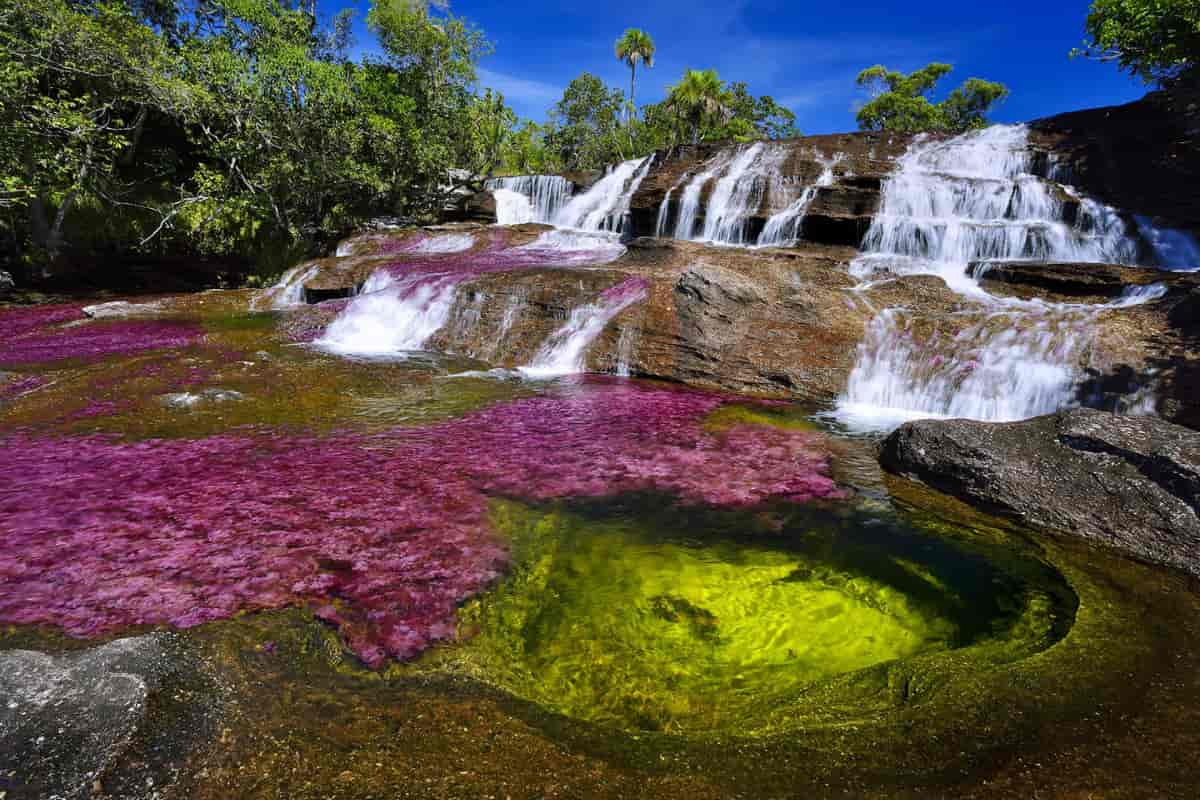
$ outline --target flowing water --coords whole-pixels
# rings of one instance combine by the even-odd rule
[[[621,232],[631,199],[652,165],[655,156],[628,161],[614,167],[588,191],[575,197],[553,217],[553,223],[560,227],[591,231]]]
[[[992,421],[1013,421],[1043,414],[1076,404],[1076,386],[1092,348],[1098,316],[1109,307],[1027,301],[992,296],[979,284],[991,261],[1135,263],[1140,247],[1115,210],[1083,196],[1074,189],[1034,175],[1024,126],[998,126],[945,141],[922,139],[915,142],[883,185],[881,207],[863,241],[863,254],[851,266],[851,273],[865,280],[880,272],[896,275],[937,275],[954,291],[979,305],[979,310],[961,312],[944,321],[946,332],[938,323],[917,319],[902,309],[886,309],[871,324],[835,416],[859,430],[886,430],[908,420],[926,417],[962,417]],[[1116,304],[1122,307],[1155,299],[1162,290],[1128,295]]]
[[[821,172],[813,185],[805,187],[798,198],[786,208],[772,215],[768,220],[757,240],[757,245],[761,247],[776,247],[792,245],[800,239],[804,216],[820,188],[831,186],[834,181],[834,170],[846,157],[842,154],[836,154],[831,158],[827,159],[816,153],[815,157],[822,166]]]
[[[517,176],[491,179],[484,185],[495,196],[497,211],[497,222],[501,225],[512,225],[532,222],[550,223],[571,198],[574,186],[561,176]]]
[[[585,372],[584,358],[588,349],[613,318],[635,303],[645,300],[647,296],[648,282],[638,278],[631,278],[603,292],[596,302],[572,310],[569,320],[547,340],[529,365],[521,368],[521,372],[531,377],[554,377]]]

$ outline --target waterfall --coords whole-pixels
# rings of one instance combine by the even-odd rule
[[[498,225],[510,225],[532,222],[550,223],[571,198],[573,187],[572,183],[559,176],[532,175],[489,179],[485,184],[485,188],[491,191],[496,201]]]
[[[314,345],[338,354],[380,356],[422,349],[431,337],[449,323],[459,285],[486,274],[538,267],[589,266],[613,261],[626,251],[613,234],[550,230],[528,244],[516,247],[494,246],[466,253],[456,235],[437,237],[441,240],[422,252],[415,247],[403,251],[408,257],[378,268],[364,284],[359,294],[342,310]],[[478,321],[478,315],[467,312],[466,322]]]
[[[876,269],[904,275],[927,274],[940,275],[950,288],[980,303],[980,310],[961,312],[948,319],[959,332],[920,331],[922,321],[896,308],[883,311],[871,323],[835,415],[855,428],[887,429],[909,419],[924,417],[963,417],[993,421],[1019,420],[1074,405],[1079,366],[1092,348],[1098,315],[1105,310],[1147,302],[1161,296],[1161,287],[1135,292],[1102,307],[991,297],[977,283],[981,270],[969,275],[972,262],[1015,260],[1132,263],[1139,249],[1115,210],[1080,195],[1074,189],[1032,176],[1024,126],[998,126],[945,141],[917,140],[900,160],[896,171],[883,185],[881,207],[864,240],[864,253],[851,265],[851,273],[866,280]],[[1070,205],[1078,207],[1072,223],[1067,222]]]
[[[1165,269],[1180,271],[1200,271],[1200,244],[1193,235],[1181,230],[1157,228],[1149,217],[1137,216],[1135,220],[1141,235],[1151,247],[1159,266]]]
[[[619,377],[630,377],[632,373],[631,365],[635,356],[639,337],[639,329],[633,326],[623,326],[618,339],[616,373]]]
[[[627,161],[613,168],[587,192],[576,196],[553,217],[553,224],[560,227],[594,231],[620,232],[625,215],[629,209],[632,197],[648,173],[654,158],[650,157]]]
[[[731,163],[724,176],[719,179],[709,200],[705,215],[704,230],[700,237],[702,241],[732,244],[744,244],[747,217],[757,209],[762,201],[765,189],[765,182],[761,174],[752,170],[765,149],[763,143],[756,143],[742,151]]]
[[[822,166],[822,170],[814,184],[805,188],[798,199],[783,210],[771,216],[767,222],[757,241],[757,245],[762,247],[791,245],[800,239],[803,220],[808,208],[816,196],[819,188],[831,186],[834,181],[834,168],[845,159],[845,154],[839,153],[828,159],[823,158],[818,154],[814,154]]]
[[[496,189],[491,191],[495,204],[497,225],[514,225],[527,223],[535,221],[535,213],[530,198],[526,195],[507,189]]]
[[[657,216],[655,230],[655,237],[662,237],[666,232],[666,228],[669,216],[670,204],[671,198],[674,188],[667,191],[661,204]]]
[[[697,218],[701,205],[701,198],[704,187],[715,178],[729,164],[729,156],[723,152],[717,155],[704,170],[699,173],[684,187],[674,233],[676,239],[691,240],[695,231]]]
[[[318,275],[320,270],[319,266],[309,263],[304,263],[285,272],[278,282],[273,286],[256,293],[250,302],[250,311],[262,310],[265,303],[269,309],[279,310],[304,304],[304,284]]]
[[[600,335],[611,320],[628,307],[648,297],[648,281],[641,278],[630,278],[602,293],[595,302],[573,309],[567,322],[550,336],[528,366],[522,367],[520,371],[529,377],[542,378],[559,376],[584,372],[586,352],[594,340]]]
[[[372,356],[391,355],[421,349],[427,340],[445,325],[453,307],[458,281],[446,276],[411,276],[397,279],[385,270],[378,270],[368,279],[361,294],[330,324],[323,336],[313,343],[319,347],[341,355],[363,355]]]

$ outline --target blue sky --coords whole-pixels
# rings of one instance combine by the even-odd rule
[[[993,116],[997,122],[1024,121],[1068,110],[1123,103],[1140,97],[1146,89],[1107,64],[1068,58],[1068,51],[1081,43],[1089,0],[1009,0],[999,3],[976,3],[969,0],[872,0],[848,3],[766,0],[611,0],[602,3],[451,0],[451,10],[482,28],[496,48],[480,67],[481,83],[501,90],[518,114],[541,121],[570,79],[588,70],[616,87],[628,88],[629,70],[614,59],[613,42],[626,27],[641,27],[653,35],[659,52],[654,69],[638,72],[638,104],[657,101],[686,68],[716,68],[724,80],[745,80],[754,94],[769,94],[796,113],[804,134],[854,131],[854,106],[865,98],[853,83],[857,72],[876,63],[908,71],[935,60],[955,64],[955,70],[945,81],[946,91],[971,76],[1008,83],[1013,95]],[[331,13],[345,6],[358,9],[357,44],[370,49],[371,36],[360,23],[370,0],[322,0],[322,9]]]

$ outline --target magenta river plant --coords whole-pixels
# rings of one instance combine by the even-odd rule
[[[694,391],[588,379],[542,396],[503,403],[449,422],[370,435],[288,436],[264,428],[197,440],[122,441],[101,435],[49,437],[11,430],[0,440],[0,623],[54,625],[77,637],[101,635],[140,625],[192,626],[247,611],[303,605],[340,629],[349,647],[369,666],[413,657],[434,642],[453,637],[457,605],[497,580],[507,566],[508,550],[487,524],[489,497],[536,501],[637,492],[666,492],[682,503],[747,507],[778,499],[801,502],[839,497],[819,434],[743,423],[721,430],[706,430],[703,419],[728,399]]]

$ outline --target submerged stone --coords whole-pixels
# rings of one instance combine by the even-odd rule
[[[175,704],[160,695],[181,690],[181,674],[196,669],[179,654],[177,643],[163,633],[118,640],[92,649],[57,657],[29,650],[0,651],[0,777],[0,785],[19,797],[89,798],[108,788],[117,797],[150,797],[172,778],[174,755],[186,747],[186,739],[204,734],[212,717],[207,701],[170,709],[165,720],[156,720],[151,705],[166,709]],[[144,752],[147,737],[153,742],[152,753]]]

